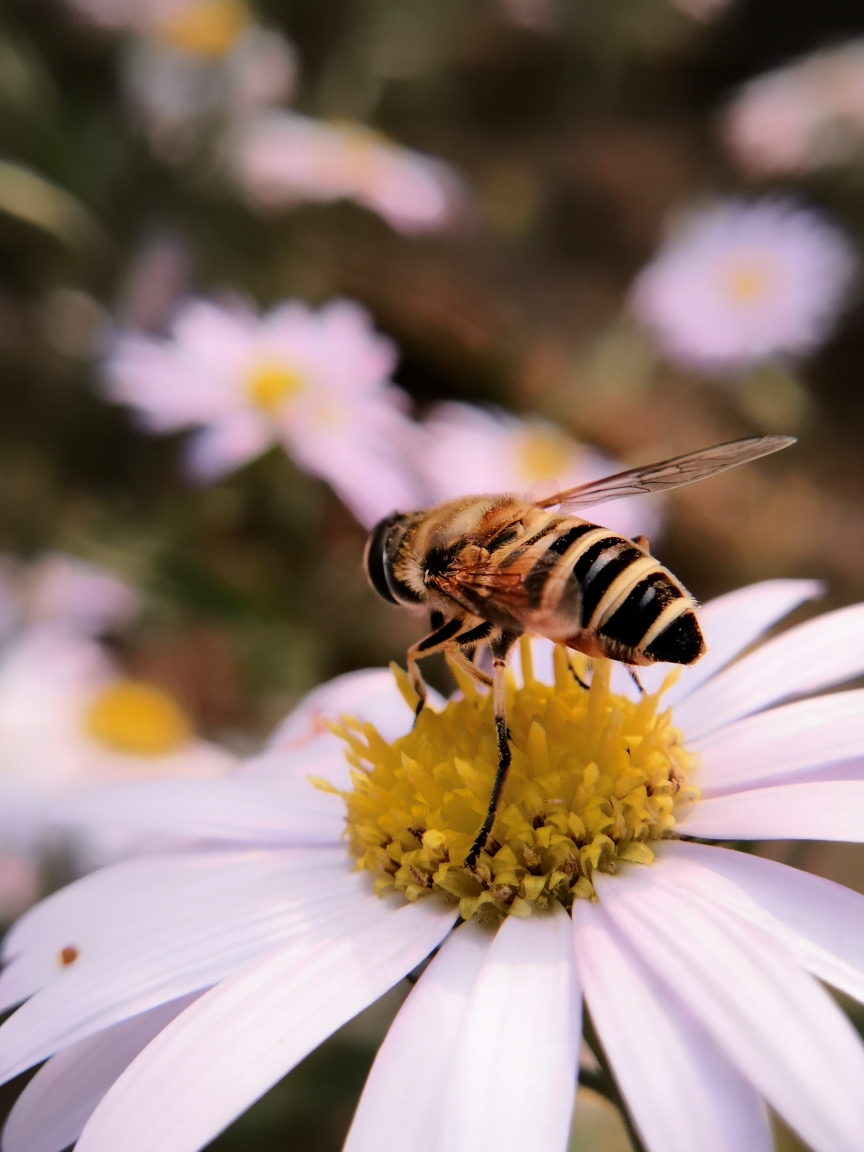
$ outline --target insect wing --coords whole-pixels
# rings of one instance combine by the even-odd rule
[[[710,477],[728,469],[783,449],[796,442],[796,438],[785,436],[764,436],[748,438],[726,443],[644,467],[633,469],[572,489],[538,502],[539,507],[552,507],[559,503],[562,511],[570,512],[626,497],[666,491]]]

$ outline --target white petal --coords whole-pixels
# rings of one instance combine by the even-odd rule
[[[828,695],[798,702],[749,717],[691,743],[690,748],[701,755],[701,767],[698,781],[704,795],[796,775],[817,767],[864,755],[864,689]]]
[[[125,1018],[233,975],[243,966],[298,936],[316,940],[332,934],[334,924],[364,921],[382,902],[372,894],[367,877],[351,871],[343,848],[306,850],[192,855],[135,859],[92,875],[54,895],[27,914],[9,936],[8,953],[13,959],[0,978],[3,1005],[8,1006],[39,989],[0,1029],[0,1078],[6,1079],[55,1052]],[[76,948],[78,957],[65,967],[60,956],[64,948]]]
[[[268,748],[274,750],[293,751],[326,731],[326,721],[336,721],[344,714],[373,724],[385,740],[392,741],[410,731],[415,718],[396,687],[395,679],[389,670],[381,668],[360,670],[339,676],[308,693],[276,729],[269,741]]]
[[[757,712],[786,697],[814,692],[854,678],[864,671],[864,605],[853,605],[806,622],[772,639],[722,672],[674,709],[675,724],[691,739],[708,734],[744,716]]]
[[[428,1152],[435,1146],[442,1098],[459,1032],[469,1004],[471,992],[495,936],[471,922],[451,933],[400,1009],[375,1059],[356,1110],[343,1152],[377,1152],[381,1149],[401,1147],[416,1152]]]
[[[189,476],[200,483],[211,483],[263,453],[274,442],[274,431],[271,424],[258,412],[253,409],[240,409],[231,412],[192,436],[187,444],[185,463]]]
[[[454,913],[428,900],[396,909],[381,899],[363,928],[340,932],[334,923],[329,939],[307,939],[296,942],[208,992],[165,1029],[120,1077],[91,1118],[76,1147],[78,1152],[197,1152],[331,1033],[388,990],[435,948],[453,927]]]
[[[687,697],[754,642],[767,630],[803,602],[822,594],[824,587],[817,581],[779,579],[762,582],[739,589],[708,602],[699,609],[698,616],[709,651],[694,666],[683,668],[681,678],[664,697],[664,704],[675,704]],[[669,666],[663,665],[664,674]]]
[[[664,882],[682,891],[699,893],[760,927],[786,946],[802,966],[818,977],[864,1003],[864,896],[829,880],[757,856],[713,846],[674,841],[658,844],[655,868],[664,872]]]
[[[676,826],[677,831],[686,836],[724,840],[803,839],[851,842],[864,842],[864,780],[836,781],[832,780],[784,785],[747,791],[705,799],[693,805]]]
[[[344,804],[315,789],[307,780],[301,792],[288,797],[262,782],[237,777],[232,779],[212,780],[179,779],[120,783],[80,793],[62,802],[55,810],[55,816],[64,823],[84,825],[113,825],[204,840],[224,840],[264,846],[335,844],[344,830]]]
[[[788,952],[757,927],[715,903],[682,896],[664,882],[662,869],[633,867],[624,878],[597,876],[597,890],[602,904],[639,955],[697,1017],[725,1053],[776,1110],[816,1152],[860,1152],[864,1120],[864,1050],[852,1026],[825,990],[798,966]]]
[[[576,976],[570,917],[556,904],[553,910],[523,919],[508,916],[499,930],[477,980],[452,1059],[449,1084],[443,1102],[436,1152],[472,1152],[487,1147],[500,1152],[559,1152],[566,1147],[573,1107],[581,1029],[581,999]]]
[[[60,1152],[75,1143],[95,1108],[121,1073],[155,1036],[198,996],[194,994],[171,1002],[122,1022],[79,1043],[48,1061],[27,1085],[12,1108],[3,1131],[2,1144],[4,1152]]]
[[[577,968],[592,1019],[621,1090],[647,1148],[653,1152],[770,1152],[773,1146],[763,1105],[755,1091],[719,1049],[692,1014],[647,970],[601,906],[578,899],[573,911]]]

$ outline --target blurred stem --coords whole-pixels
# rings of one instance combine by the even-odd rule
[[[634,1152],[647,1152],[637,1131],[625,1101],[618,1088],[611,1071],[610,1065],[598,1037],[589,1013],[583,1006],[583,1033],[585,1041],[597,1061],[599,1069],[579,1068],[578,1084],[597,1092],[616,1107],[621,1117]]]

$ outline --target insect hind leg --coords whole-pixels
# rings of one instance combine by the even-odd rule
[[[511,647],[519,637],[518,633],[506,632],[492,638],[489,645],[493,656],[493,695],[495,726],[498,752],[498,764],[486,816],[465,861],[467,868],[473,869],[489,838],[508,773],[511,761],[511,752],[509,744],[509,731],[506,718],[506,657]]]

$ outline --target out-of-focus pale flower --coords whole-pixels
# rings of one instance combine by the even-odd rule
[[[0,1007],[26,1002],[0,1029],[0,1077],[6,1080],[47,1059],[12,1109],[3,1137],[7,1152],[55,1152],[76,1142],[77,1152],[196,1152],[327,1037],[441,947],[400,1009],[371,1069],[347,1139],[346,1152],[375,1152],[382,1148],[565,1152],[573,1107],[583,1000],[646,1149],[769,1152],[768,1102],[815,1152],[860,1152],[864,1120],[864,1046],[821,980],[864,1002],[864,897],[831,882],[758,857],[699,841],[777,838],[864,840],[864,692],[857,690],[781,703],[849,681],[864,672],[864,605],[818,617],[749,650],[759,635],[818,589],[806,581],[774,581],[725,596],[701,609],[710,653],[670,687],[662,669],[652,668],[645,698],[603,660],[592,667],[547,643],[522,644],[522,675],[511,684],[513,765],[489,846],[472,872],[462,865],[483,816],[496,763],[491,700],[468,679],[462,696],[414,715],[385,671],[352,673],[312,693],[275,736],[270,751],[227,780],[126,784],[76,797],[66,818],[199,838],[195,849],[128,861],[77,882],[28,913],[6,939]],[[343,714],[351,754],[324,723]],[[310,786],[310,771],[330,781],[330,792]]]
[[[7,645],[0,656],[0,873],[12,859],[18,861],[12,877],[35,872],[49,838],[47,831],[50,810],[59,798],[97,783],[150,776],[210,776],[224,774],[235,762],[231,754],[196,737],[189,717],[170,695],[151,684],[124,679],[100,644],[55,623],[31,627]],[[50,577],[42,584],[46,594],[41,607],[48,607],[48,594],[56,593],[59,584]],[[79,622],[78,605],[67,607],[66,618]],[[0,877],[0,915],[3,909],[2,891],[5,881]],[[86,591],[95,593],[99,584],[92,580]]]
[[[252,14],[245,0],[68,0],[70,6],[89,21],[105,28],[148,36],[188,52],[202,55],[219,56],[234,44],[243,31],[252,21]]]
[[[356,303],[339,299],[314,310],[297,301],[284,302],[261,317],[248,306],[226,307],[196,299],[180,310],[168,339],[130,333],[119,335],[106,365],[109,393],[114,400],[133,406],[147,430],[162,432],[197,425],[204,426],[190,442],[186,460],[191,474],[199,481],[209,482],[256,457],[278,441],[302,468],[328,481],[361,522],[369,526],[396,507],[416,508],[423,500],[409,455],[416,438],[415,427],[405,414],[406,398],[388,379],[397,359],[394,346],[372,328],[368,314]]]
[[[227,138],[225,148],[226,162],[234,179],[250,203],[265,210],[289,207],[306,200],[330,201],[348,198],[379,214],[394,228],[407,233],[437,230],[454,222],[463,208],[464,192],[457,174],[444,162],[400,146],[358,123],[327,123],[284,110],[272,110],[244,120]]]
[[[746,170],[759,175],[785,174],[798,175],[861,158],[864,153],[864,40],[855,40],[840,46],[813,53],[788,65],[757,77],[744,85],[730,104],[723,119],[723,133],[728,147]]]
[[[670,0],[673,6],[686,15],[694,19],[702,21],[709,21],[718,16],[731,5],[732,0]]]
[[[742,368],[780,356],[799,356],[814,350],[828,335],[850,289],[857,265],[848,239],[816,213],[775,199],[752,204],[733,200],[680,217],[662,249],[635,280],[630,303],[635,316],[653,333],[667,356],[687,366],[711,370]]]
[[[452,402],[436,405],[423,424],[427,437],[421,457],[424,477],[434,502],[456,499],[462,495],[501,492],[525,493],[543,481],[553,481],[562,490],[621,471],[623,466],[574,440],[557,426],[538,418],[522,420],[505,411]],[[602,523],[627,537],[656,534],[660,521],[655,504],[640,498],[622,499],[601,512]],[[585,512],[585,518],[591,520],[590,509]]]
[[[56,624],[76,634],[95,635],[131,621],[141,608],[140,597],[130,585],[108,569],[66,554],[51,552],[26,565],[11,555],[0,555],[0,642],[32,625]]]
[[[220,54],[204,52],[160,38],[138,37],[128,44],[121,76],[129,102],[154,152],[167,163],[187,159],[207,126],[221,127],[256,113],[262,108],[289,99],[296,81],[297,65],[295,50],[280,32],[253,24],[240,30],[236,40]]]

